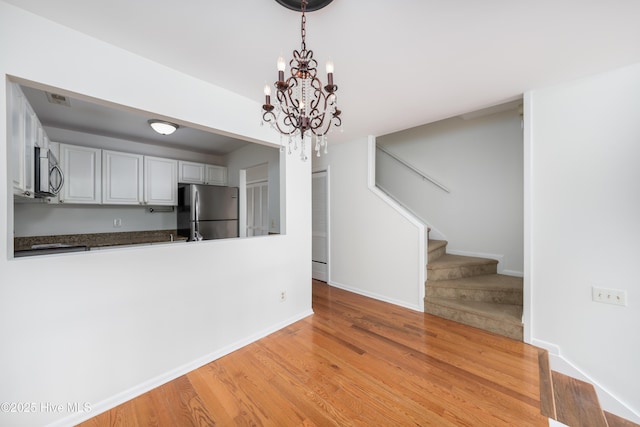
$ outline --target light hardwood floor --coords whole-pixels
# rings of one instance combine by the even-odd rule
[[[313,315],[258,341],[87,421],[82,426],[342,426],[548,426],[547,418],[540,414],[538,366],[538,352],[535,347],[430,315],[413,311],[337,289],[320,282],[313,281]]]

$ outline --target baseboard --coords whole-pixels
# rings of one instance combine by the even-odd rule
[[[503,270],[501,274],[510,276],[524,278],[524,273],[521,271],[507,270]]]
[[[547,350],[549,356],[550,368],[555,371],[592,384],[596,390],[602,409],[613,414],[640,424],[640,415],[616,397],[592,378],[580,369],[573,363],[565,358],[561,353],[560,347],[554,344],[541,340],[533,339],[531,343],[533,345]]]
[[[420,312],[424,312],[424,307],[419,303],[415,305],[408,303],[405,301],[398,300],[382,295],[366,291],[339,283],[332,280],[329,284],[337,288],[367,297],[399,306]]]
[[[313,309],[308,309],[288,319],[273,325],[257,333],[233,343],[209,354],[199,358],[191,362],[178,367],[104,400],[92,405],[91,412],[83,412],[72,414],[47,425],[50,427],[66,427],[78,424],[96,416],[132,399],[205,365],[252,343],[309,316],[313,314]]]

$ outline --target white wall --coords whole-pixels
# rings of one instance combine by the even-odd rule
[[[424,227],[402,214],[384,194],[373,187],[373,176],[368,176],[375,166],[373,141],[361,140],[329,146],[329,154],[318,158],[314,156],[314,170],[323,170],[330,166],[329,196],[330,213],[329,268],[330,285],[417,310],[423,310],[425,260],[424,255]]]
[[[280,160],[281,156],[280,149],[258,144],[250,144],[228,154],[225,158],[225,163],[228,169],[229,186],[239,186],[239,172],[255,166],[267,163],[268,196],[269,216],[269,232],[278,233],[282,232],[281,227],[281,211],[280,206],[281,202],[280,185]],[[252,178],[247,175],[248,182]]]
[[[16,203],[14,207],[14,224],[13,228],[15,237],[102,233],[161,230],[176,230],[176,212],[149,212],[148,207],[142,206],[92,205],[81,205],[33,203]],[[114,219],[121,219],[121,227],[114,228]]]
[[[384,153],[377,153],[376,182],[445,237],[449,243],[447,249],[451,253],[492,257],[499,260],[499,272],[523,276],[523,138],[520,115],[514,103],[510,110],[468,119],[456,117],[376,138],[379,144],[450,189],[450,194],[422,178]]]
[[[69,425],[128,399],[311,313],[311,231],[310,163],[287,161],[281,165],[285,170],[287,234],[263,239],[229,239],[188,244],[126,249],[13,260],[8,258],[12,246],[13,202],[7,178],[6,85],[0,83],[0,172],[0,248],[0,334],[3,340],[0,355],[0,402],[35,402],[36,413],[0,413],[0,425]],[[10,75],[144,110],[254,139],[275,142],[273,134],[258,125],[259,103],[252,101],[98,41],[0,2],[0,79]],[[90,413],[68,412],[66,403],[88,402],[94,410]],[[48,411],[40,405],[48,403],[65,405],[62,413]],[[283,304],[278,297],[284,289],[288,298]]]
[[[531,299],[531,342],[551,349],[553,368],[580,371],[600,386],[600,398],[606,408],[640,423],[640,331],[640,283],[637,266],[640,259],[640,112],[640,64],[608,73],[541,90],[535,90],[528,94],[530,112],[528,144],[530,173],[526,195],[530,209],[526,213],[530,249],[528,256]],[[625,307],[592,302],[591,286],[626,290],[629,304]],[[618,406],[604,391],[608,392],[636,414]]]

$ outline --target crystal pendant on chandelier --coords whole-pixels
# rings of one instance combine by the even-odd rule
[[[291,75],[285,81],[284,74],[286,67],[285,59],[281,57],[277,60],[278,80],[274,83],[275,89],[275,105],[271,104],[271,87],[267,84],[264,89],[265,99],[262,120],[286,137],[289,152],[297,147],[297,141],[300,141],[301,159],[306,160],[305,148],[307,144],[313,144],[312,148],[318,157],[322,151],[327,152],[327,134],[332,128],[341,126],[340,111],[337,107],[337,98],[335,93],[338,88],[333,82],[334,67],[332,61],[326,64],[327,84],[323,87],[321,82],[317,77],[317,62],[313,57],[313,52],[306,49],[306,18],[305,13],[308,0],[301,0],[301,50],[293,50],[293,58],[289,63]],[[281,150],[286,149],[281,136]]]

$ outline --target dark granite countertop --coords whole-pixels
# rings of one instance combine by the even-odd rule
[[[92,248],[98,248],[116,246],[142,244],[160,243],[164,242],[168,243],[172,241],[172,235],[174,241],[186,241],[186,237],[178,236],[176,230],[155,230],[151,231],[122,232],[112,233],[73,234],[63,235],[19,237],[14,238],[14,251],[18,251],[31,249],[35,245],[55,244],[74,245],[82,245]]]

